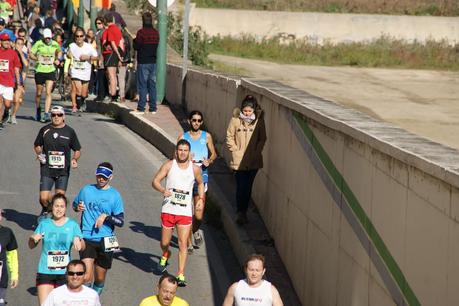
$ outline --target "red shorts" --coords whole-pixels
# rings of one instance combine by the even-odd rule
[[[192,223],[192,218],[191,216],[187,216],[175,215],[167,213],[161,213],[162,226],[168,228],[172,228],[176,226],[174,225],[191,225]]]

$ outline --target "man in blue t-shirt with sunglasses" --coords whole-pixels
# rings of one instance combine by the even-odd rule
[[[73,207],[76,212],[81,212],[81,228],[86,245],[85,250],[80,252],[80,257],[87,267],[85,278],[86,284],[101,294],[104,286],[107,270],[111,268],[113,257],[113,253],[119,250],[118,242],[114,232],[115,226],[122,227],[124,224],[124,206],[122,198],[119,192],[109,184],[113,178],[113,166],[107,162],[103,162],[97,166],[96,173],[96,184],[89,184],[82,188],[73,202]]]

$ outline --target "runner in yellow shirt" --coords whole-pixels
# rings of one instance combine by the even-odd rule
[[[167,274],[163,274],[159,280],[157,288],[159,294],[152,296],[148,297],[142,300],[139,306],[189,306],[189,304],[184,300],[176,296],[175,297],[178,285],[176,277],[173,276],[166,273]]]

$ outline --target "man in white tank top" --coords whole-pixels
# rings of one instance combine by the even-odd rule
[[[269,282],[263,279],[263,276],[267,270],[263,267],[265,261],[264,256],[257,254],[252,254],[246,261],[244,267],[246,278],[237,282],[230,286],[222,306],[283,306],[283,303],[277,289]]]
[[[182,139],[176,144],[175,158],[163,164],[154,178],[152,184],[153,188],[162,193],[164,196],[161,215],[162,226],[161,237],[161,246],[163,253],[158,265],[158,269],[163,273],[166,269],[170,255],[169,247],[174,227],[176,227],[177,231],[179,248],[178,261],[179,259],[177,278],[178,286],[186,286],[186,281],[184,273],[187,255],[187,241],[190,234],[192,222],[193,186],[196,180],[198,187],[198,195],[197,204],[201,205],[204,197],[204,186],[201,174],[201,169],[190,160],[190,143],[186,140]],[[162,179],[166,179],[166,187],[161,186]]]

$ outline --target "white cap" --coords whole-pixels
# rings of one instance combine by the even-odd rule
[[[43,33],[43,37],[46,38],[52,38],[52,32],[49,28],[45,28],[47,29],[44,29]]]
[[[64,108],[62,106],[56,105],[54,106],[50,109],[51,114],[52,113],[60,113],[65,114]]]

